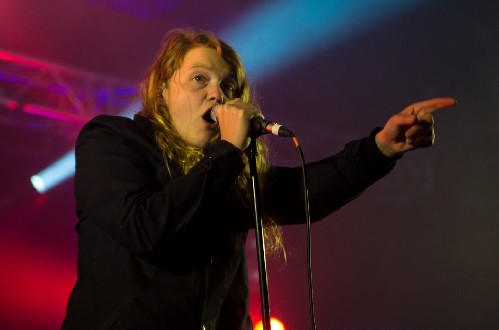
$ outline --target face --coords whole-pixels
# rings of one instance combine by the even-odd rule
[[[222,102],[222,96],[224,100],[235,98],[233,94],[237,85],[235,76],[219,54],[213,49],[204,47],[192,48],[187,52],[180,68],[176,70],[168,82],[163,94],[164,98],[172,119],[173,125],[184,140],[198,147],[204,148],[216,134],[216,124],[211,120],[210,111],[218,102]]]

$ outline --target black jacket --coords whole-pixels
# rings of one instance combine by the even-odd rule
[[[76,162],[75,191],[78,219],[78,278],[69,300],[63,329],[202,329],[253,329],[248,314],[248,292],[245,247],[246,236],[253,223],[252,213],[228,192],[244,166],[240,153],[229,142],[221,141],[186,175],[180,175],[172,169],[172,177],[168,172],[161,154],[155,146],[152,125],[146,117],[135,116],[134,120],[112,116],[97,116],[83,128],[76,142]],[[322,218],[353,198],[369,185],[390,171],[395,163],[379,152],[372,136],[347,144],[344,150],[334,156],[321,161],[308,164],[307,173],[313,221]],[[276,218],[283,224],[304,222],[300,168],[273,167],[268,187],[269,194],[263,194],[264,212]]]

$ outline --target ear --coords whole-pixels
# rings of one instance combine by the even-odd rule
[[[160,82],[162,83],[158,83],[158,88],[157,86],[158,91],[158,95],[161,96],[162,96],[165,89],[166,89],[166,85],[165,81]]]
[[[163,87],[160,92],[160,94],[163,99],[166,105],[167,104],[168,106],[168,98],[169,94],[167,88],[165,87]],[[163,85],[164,86],[165,86],[164,82]]]

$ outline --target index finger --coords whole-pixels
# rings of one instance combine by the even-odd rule
[[[423,101],[414,103],[406,107],[401,113],[406,114],[417,114],[421,112],[427,113],[431,113],[437,110],[457,105],[457,100],[453,98],[434,98]]]

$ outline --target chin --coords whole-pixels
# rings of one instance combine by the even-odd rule
[[[201,140],[191,143],[194,147],[200,148],[203,149],[207,147],[212,144],[212,139],[208,139],[206,140]]]
[[[196,140],[192,139],[188,141],[192,146],[203,149],[209,148],[211,146],[220,141],[220,135],[218,132],[213,135],[212,134],[205,136],[201,136],[197,139]]]
[[[218,142],[220,141],[220,136],[218,133],[216,136],[212,137],[205,143],[203,145],[201,148],[203,148],[205,151],[209,149],[213,146]]]

